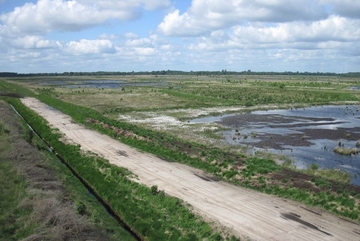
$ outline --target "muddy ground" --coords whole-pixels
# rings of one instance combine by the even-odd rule
[[[301,133],[280,134],[268,133],[257,133],[256,138],[259,141],[251,142],[251,146],[252,146],[264,149],[269,148],[279,150],[285,150],[284,146],[312,146],[312,140],[324,139],[335,140],[333,141],[344,139],[352,141],[356,141],[360,139],[360,135],[356,134],[347,136],[346,133],[360,133],[360,127],[350,128],[324,129],[305,129],[313,124],[309,123],[302,123],[292,124],[295,122],[301,120],[311,122],[323,122],[320,124],[316,124],[319,126],[324,125],[324,126],[328,125],[341,124],[346,123],[341,121],[334,122],[334,119],[329,118],[294,117],[279,115],[260,115],[248,113],[244,113],[240,115],[235,115],[223,118],[221,121],[218,121],[219,124],[231,127],[235,129],[241,127],[241,129],[252,128],[251,125],[257,124],[258,125],[266,124],[270,128],[278,128],[281,123],[281,128],[288,129],[301,127]]]

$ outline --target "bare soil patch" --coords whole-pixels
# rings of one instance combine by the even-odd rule
[[[26,98],[21,101],[42,116],[54,127],[59,129],[70,141],[81,145],[82,150],[93,152],[109,160],[112,164],[125,167],[138,176],[140,182],[149,186],[156,185],[168,194],[179,198],[190,204],[196,212],[204,216],[207,220],[211,220],[236,234],[240,237],[247,237],[256,240],[360,240],[360,226],[343,220],[337,217],[324,212],[319,215],[309,207],[303,208],[304,205],[232,185],[224,182],[211,179],[202,171],[177,163],[167,162],[147,153],[140,152],[118,141],[77,124],[73,123],[70,117],[60,112],[49,108],[44,104],[33,98]]]

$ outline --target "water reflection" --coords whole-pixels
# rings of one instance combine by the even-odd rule
[[[251,146],[250,153],[256,150],[269,151],[278,154],[282,154],[288,156],[294,160],[294,164],[299,168],[308,168],[312,163],[316,163],[320,167],[341,169],[350,172],[353,176],[352,183],[356,185],[360,185],[360,155],[344,156],[333,152],[333,149],[339,145],[350,148],[355,148],[357,140],[360,140],[360,106],[356,105],[344,106],[319,106],[306,108],[281,110],[256,111],[249,113],[234,114],[219,116],[205,117],[192,120],[192,122],[201,123],[206,123],[217,122],[230,129],[223,132],[225,139],[228,143]]]

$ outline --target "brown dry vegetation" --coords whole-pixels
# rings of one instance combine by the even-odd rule
[[[7,104],[0,101],[0,122],[6,129],[9,134],[8,141],[12,146],[9,148],[4,148],[0,153],[0,160],[1,164],[7,163],[11,165],[15,172],[19,174],[26,183],[26,193],[19,202],[18,208],[25,210],[19,216],[28,215],[23,220],[22,226],[33,230],[24,240],[93,240],[109,240],[109,237],[89,222],[87,218],[76,213],[73,202],[68,198],[69,196],[63,184],[47,161],[43,154],[23,139],[24,133],[23,127],[19,119]],[[13,234],[8,237],[0,236],[8,240],[14,240],[19,230],[13,229]],[[8,223],[19,220],[21,218],[12,216],[13,221],[9,218],[2,223],[3,227]],[[5,218],[7,214],[2,211],[0,215]],[[4,142],[4,138],[0,139]],[[2,142],[2,146],[6,145]]]

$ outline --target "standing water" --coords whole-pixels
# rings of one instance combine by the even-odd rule
[[[255,111],[250,113],[232,114],[215,117],[208,117],[195,119],[191,122],[204,123],[214,122],[219,123],[231,130],[223,132],[225,139],[228,143],[248,146],[252,153],[256,150],[267,151],[288,156],[294,161],[294,165],[300,169],[308,168],[313,162],[321,168],[340,169],[349,172],[352,176],[352,184],[360,185],[360,154],[354,155],[341,155],[334,152],[334,148],[338,147],[349,148],[356,148],[357,141],[360,141],[360,105],[354,105],[350,106],[322,106],[283,110]]]

